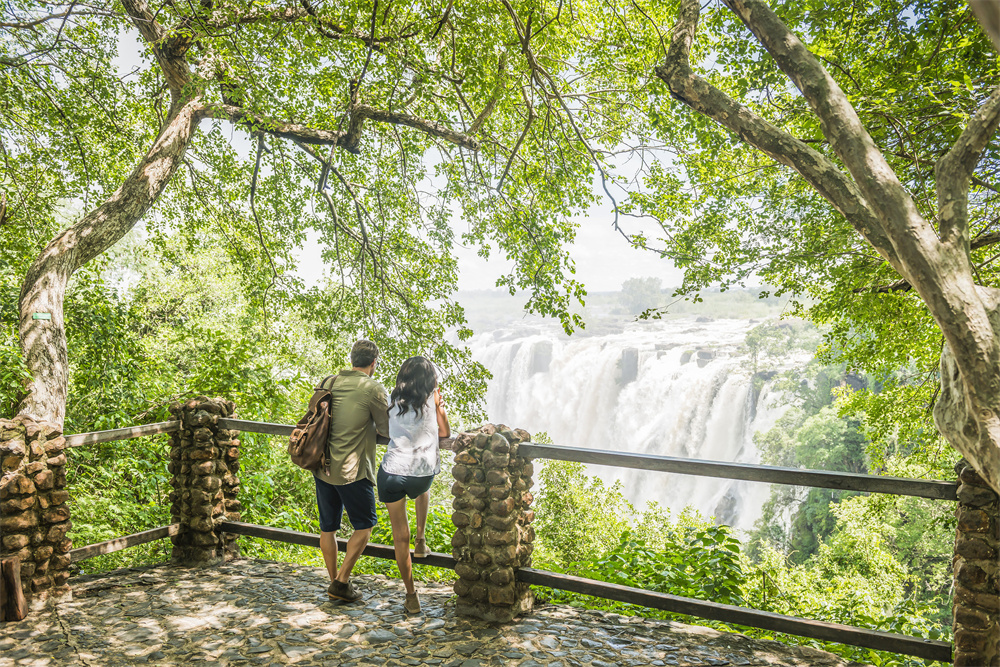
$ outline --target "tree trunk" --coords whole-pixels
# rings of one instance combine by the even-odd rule
[[[163,191],[181,163],[198,122],[205,116],[198,96],[176,106],[151,148],[120,188],[104,203],[53,239],[41,253],[25,276],[20,297],[20,337],[22,353],[33,378],[18,413],[62,426],[65,418],[68,366],[63,306],[66,288],[72,273],[119,241],[149,209]]]
[[[941,359],[941,392],[934,406],[934,420],[940,432],[973,466],[995,491],[1000,484],[1000,426],[995,418],[996,410],[979,408],[969,390],[968,383],[961,370],[950,343],[943,348]],[[981,334],[986,336],[1000,330],[1000,290],[994,288],[978,287],[977,291],[988,311],[991,327]]]

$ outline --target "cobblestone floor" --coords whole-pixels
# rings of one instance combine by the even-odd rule
[[[418,584],[424,613],[408,617],[402,608],[403,590],[400,581],[370,575],[356,578],[366,598],[351,605],[328,600],[324,570],[268,561],[242,560],[203,570],[156,567],[124,570],[72,579],[74,598],[54,612],[35,613],[20,623],[0,623],[0,667],[110,666],[129,665],[285,665],[309,666],[430,665],[445,667],[476,667],[516,665],[524,667],[707,665],[748,665],[819,666],[849,664],[828,653],[691,626],[550,605],[540,606],[532,615],[504,627],[455,617],[452,590],[446,585]]]

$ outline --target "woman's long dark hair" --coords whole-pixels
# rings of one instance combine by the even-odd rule
[[[403,362],[397,375],[396,383],[391,393],[389,405],[398,407],[397,415],[401,416],[412,409],[418,417],[423,417],[423,409],[427,400],[437,385],[437,379],[435,367],[430,361],[420,355],[408,359]]]

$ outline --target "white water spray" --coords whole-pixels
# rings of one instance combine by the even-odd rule
[[[767,381],[758,376],[755,392],[752,359],[742,344],[754,321],[742,320],[696,321],[693,317],[668,321],[628,324],[620,334],[569,338],[539,326],[523,325],[479,336],[470,343],[474,357],[494,374],[487,393],[487,412],[491,420],[534,432],[547,431],[554,444],[729,462],[759,463],[752,433],[769,430],[784,410]],[[592,472],[607,480],[622,479],[626,497],[640,507],[653,500],[677,513],[687,505],[739,530],[748,530],[760,515],[769,491],[767,484],[616,468],[592,467]],[[799,355],[788,363],[804,364],[807,359]]]

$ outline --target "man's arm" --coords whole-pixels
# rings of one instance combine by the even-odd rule
[[[388,399],[385,391],[380,385],[371,392],[371,398],[369,402],[371,416],[374,422],[376,430],[376,440],[377,444],[385,444],[389,442],[388,409]]]

